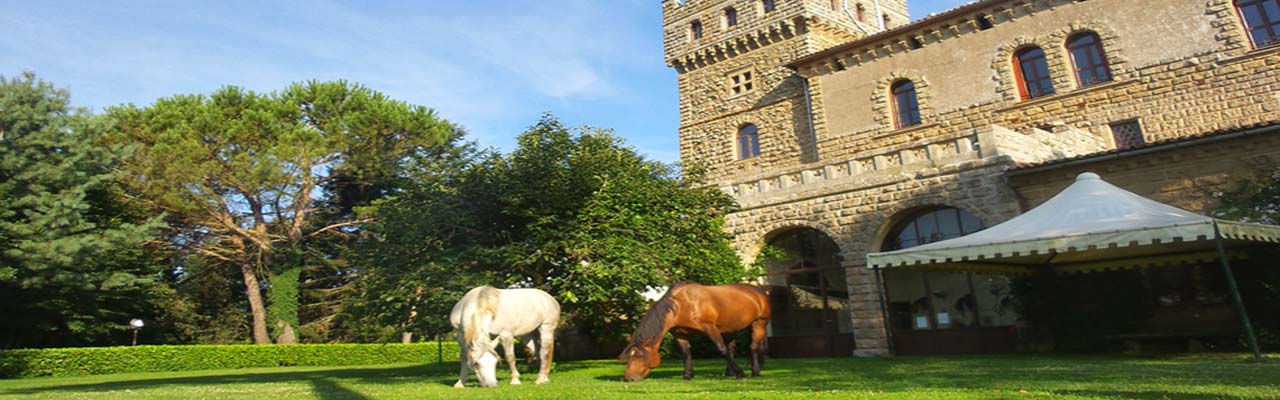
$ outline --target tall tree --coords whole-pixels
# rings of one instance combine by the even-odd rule
[[[161,99],[149,107],[122,106],[109,110],[117,122],[113,136],[118,143],[137,143],[138,151],[124,163],[125,182],[134,198],[155,210],[167,212],[170,230],[165,243],[176,249],[194,252],[240,269],[251,311],[253,340],[259,344],[271,343],[267,325],[277,326],[276,338],[298,328],[298,288],[306,239],[368,222],[358,217],[314,225],[322,188],[342,175],[362,180],[395,173],[411,155],[442,143],[455,128],[429,109],[396,101],[363,86],[342,82],[312,82],[293,85],[281,92],[266,95],[227,86],[209,95],[182,95]],[[272,320],[260,290],[269,288]]]
[[[0,76],[0,316],[0,347],[103,344],[129,319],[147,313],[147,294],[160,268],[146,256],[142,244],[153,236],[159,219],[150,221],[136,210],[123,205],[111,168],[125,150],[120,147],[93,144],[103,131],[101,123],[82,110],[70,108],[68,93],[36,78],[32,73],[26,73],[10,80]]]

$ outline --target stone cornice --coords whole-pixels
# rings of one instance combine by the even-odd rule
[[[997,29],[999,24],[1028,16],[1066,4],[1082,2],[1089,0],[982,0],[918,20],[906,25],[837,46],[802,58],[787,65],[806,79],[890,56],[983,30],[977,18],[984,15]]]
[[[730,38],[718,41],[684,45],[694,47],[691,51],[684,52],[679,56],[667,60],[667,64],[675,69],[680,73],[684,73],[731,58],[736,56],[807,32],[811,19],[797,17],[790,19],[781,20],[766,25],[754,31],[737,34]]]

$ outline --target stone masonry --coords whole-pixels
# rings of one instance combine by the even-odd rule
[[[682,161],[707,166],[710,182],[733,196],[742,207],[725,224],[743,260],[751,260],[768,239],[791,228],[816,228],[838,244],[847,273],[857,355],[887,355],[888,338],[873,274],[864,267],[864,254],[881,249],[885,235],[897,222],[923,208],[943,206],[968,210],[989,226],[1011,218],[1065,186],[1076,172],[1093,169],[1120,186],[1195,210],[1205,209],[1205,191],[1221,186],[1240,159],[1261,160],[1280,154],[1280,140],[1261,134],[1151,154],[1092,161],[1091,154],[1114,151],[1111,124],[1137,120],[1146,143],[1173,140],[1280,122],[1280,46],[1254,49],[1230,0],[982,0],[907,24],[905,1],[879,1],[881,8],[891,10],[889,31],[869,29],[826,0],[778,0],[774,12],[761,13],[758,0],[663,1],[666,59],[679,73]],[[1097,33],[1113,80],[1085,88],[1077,83],[1064,41],[1081,32]],[[1034,99],[1021,99],[1012,54],[1030,45],[1043,48],[1056,94]],[[915,82],[923,123],[896,129],[887,88],[903,78]],[[739,161],[734,135],[745,123],[758,126],[761,156]],[[727,77],[744,70],[754,71],[757,85],[751,92],[732,94]],[[727,6],[739,10],[739,25],[725,30],[715,19]],[[704,23],[703,38],[691,41],[687,28],[694,18]],[[1084,160],[1055,167],[1062,160]]]

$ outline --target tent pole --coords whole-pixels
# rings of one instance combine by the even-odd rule
[[[886,299],[884,291],[885,291],[882,281],[881,272],[878,266],[873,267],[875,277],[876,287],[876,292],[879,300],[882,317],[882,324],[886,340],[887,349],[890,355],[895,354],[894,349],[892,329],[891,322],[888,315]]]
[[[1214,226],[1215,244],[1222,269],[1224,273],[1226,282],[1232,297],[1235,310],[1239,317],[1243,326],[1250,349],[1255,359],[1261,359],[1262,357],[1257,340],[1244,306],[1242,298],[1235,280],[1226,254],[1222,242],[1222,238],[1216,220],[1213,225]]]

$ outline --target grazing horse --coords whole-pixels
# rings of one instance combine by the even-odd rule
[[[481,387],[493,387],[497,385],[496,372],[497,357],[495,349],[499,341],[503,345],[505,356],[511,370],[511,385],[520,385],[519,374],[516,368],[513,345],[515,337],[521,337],[527,344],[528,351],[531,357],[535,354],[539,357],[540,369],[536,384],[546,384],[551,366],[554,346],[554,333],[560,318],[560,306],[552,296],[538,289],[499,289],[489,286],[482,286],[470,290],[453,308],[450,314],[450,321],[457,332],[457,338],[461,352],[460,360],[461,368],[459,379],[453,386],[463,388],[468,377],[468,367],[474,370]]]
[[[727,360],[726,376],[744,377],[744,372],[733,360],[735,344],[733,338],[726,344],[722,334],[731,334],[746,328],[751,327],[752,377],[758,377],[767,345],[765,329],[771,317],[771,307],[766,293],[760,288],[744,284],[709,286],[686,282],[674,285],[663,297],[653,304],[640,321],[638,328],[620,357],[627,365],[623,380],[630,382],[639,381],[660,364],[659,347],[664,336],[668,331],[672,332],[684,356],[684,379],[692,379],[690,340],[694,333],[700,332],[708,336]]]

